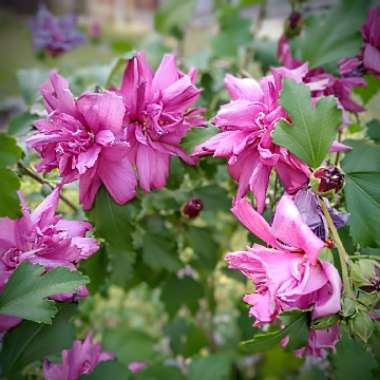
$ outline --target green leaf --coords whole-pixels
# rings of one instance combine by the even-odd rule
[[[147,334],[138,330],[132,329],[126,324],[120,325],[113,329],[108,329],[104,331],[102,342],[105,351],[117,352],[119,361],[125,365],[127,365],[134,361],[149,361],[153,359],[155,355],[154,348],[154,340]]]
[[[369,2],[363,2],[355,0],[341,0],[333,9],[326,14],[317,14],[306,20],[302,35],[295,40],[296,57],[301,59],[302,63],[308,61],[311,67],[315,67],[337,62],[342,58],[354,56],[358,53],[362,43],[360,29],[366,18]]]
[[[149,366],[149,367],[133,375],[133,379],[136,380],[185,380],[184,376],[179,368],[172,366],[167,366],[159,364],[157,365]]]
[[[209,185],[194,189],[191,193],[192,197],[200,198],[202,200],[204,208],[203,211],[205,212],[210,211],[214,212],[223,211],[228,212],[231,207],[231,200],[226,190],[220,186],[214,185]]]
[[[191,19],[195,5],[195,0],[189,0],[185,1],[179,0],[167,0],[163,2],[163,3],[155,14],[154,21],[155,29],[159,32],[163,34],[170,34],[178,38],[182,38],[182,31],[186,26]]]
[[[103,245],[95,254],[85,260],[80,261],[80,270],[84,275],[89,276],[90,282],[87,287],[91,294],[97,292],[102,289],[107,279],[108,274],[109,258],[107,255],[106,250]]]
[[[60,354],[62,350],[71,347],[73,341],[75,337],[75,328],[71,320],[76,311],[76,307],[74,304],[66,303],[59,308],[59,312],[51,325],[41,324],[29,321],[24,321],[15,328],[9,331],[5,336],[2,350],[0,354],[0,366],[4,374],[11,378],[12,374],[21,370],[27,365],[38,360],[42,360],[49,355],[53,355]]]
[[[347,203],[347,208],[351,215],[349,222],[351,233],[355,241],[364,247],[369,246],[373,247],[380,246],[380,226],[379,222],[380,218],[380,146],[362,141],[347,141],[348,145],[352,146],[353,150],[347,154],[342,162],[342,166],[346,176],[345,194]]]
[[[358,94],[362,100],[364,104],[368,104],[371,99],[380,91],[380,80],[375,77],[375,76],[369,74],[364,76],[364,78],[367,82],[367,86],[363,86],[357,87],[354,88],[354,93]]]
[[[194,251],[200,263],[200,268],[203,269],[213,270],[218,262],[220,257],[220,247],[216,242],[213,237],[213,230],[210,228],[202,228],[194,226],[190,226],[188,230],[188,237],[190,245]]]
[[[0,169],[5,167],[14,165],[18,161],[22,154],[22,150],[17,144],[16,140],[12,137],[4,133],[0,133]]]
[[[380,143],[380,120],[374,119],[371,120],[371,121],[367,123],[367,133],[368,137],[369,137],[377,143]]]
[[[169,336],[170,342],[170,347],[176,355],[183,355],[184,357],[188,357],[192,356],[200,351],[204,347],[208,345],[208,339],[203,330],[190,320],[183,318],[178,318],[169,322],[165,328],[165,334]]]
[[[11,119],[8,130],[8,133],[15,136],[21,135],[25,134],[31,130],[32,128],[33,123],[39,118],[38,115],[33,114],[29,112],[24,112],[20,114]]]
[[[231,371],[231,358],[224,354],[214,354],[209,356],[201,357],[203,356],[194,357],[189,366],[189,374],[188,376],[189,380],[226,380],[230,379]]]
[[[360,342],[352,339],[346,332],[336,347],[336,353],[332,358],[333,367],[336,380],[358,380],[356,379],[374,380],[375,378],[371,371],[377,367],[377,363],[372,354],[366,350],[366,346]]]
[[[19,199],[17,195],[17,191],[20,187],[20,182],[18,176],[8,169],[0,169],[0,181],[1,185],[0,190],[0,216],[6,216],[11,218],[15,218],[19,217],[21,213]]]
[[[38,322],[49,323],[57,311],[54,301],[46,299],[47,297],[66,292],[73,292],[82,285],[88,282],[88,279],[79,272],[70,270],[62,267],[56,268],[43,275],[45,268],[39,265],[33,265],[27,262],[23,262],[14,272],[6,285],[4,290],[0,296],[0,314],[10,315]]]
[[[182,141],[181,146],[190,154],[191,154],[196,146],[204,142],[218,133],[218,132],[217,128],[210,126],[206,127],[198,128],[192,128],[186,135]]]
[[[17,79],[23,98],[27,105],[32,105],[37,99],[39,95],[39,88],[44,81],[48,79],[48,75],[47,71],[36,68],[31,69],[24,69],[17,71]]]
[[[161,289],[161,299],[170,317],[174,317],[181,306],[185,305],[189,308],[191,312],[195,313],[199,306],[199,301],[204,295],[204,290],[201,284],[190,277],[178,278],[174,275],[171,275],[163,285]]]
[[[88,215],[94,226],[96,235],[106,240],[109,245],[113,248],[121,250],[132,251],[133,249],[133,243],[131,235],[134,229],[133,221],[138,212],[137,204],[138,202],[135,198],[135,200],[124,205],[117,204],[108,193],[103,186],[97,194],[94,206],[88,213]]]
[[[281,318],[284,320],[285,326],[283,329],[277,329],[273,331],[257,333],[252,339],[240,343],[244,351],[251,352],[262,352],[267,350],[280,343],[281,339],[289,335],[289,341],[287,347],[292,350],[303,346],[306,344],[308,337],[308,330],[306,314],[305,312],[297,311],[293,311],[282,314]]]
[[[323,97],[318,100],[315,109],[311,104],[311,96],[310,91],[305,84],[298,84],[289,78],[285,78],[281,95],[281,104],[291,117],[292,124],[290,125],[282,119],[278,124],[272,136],[275,143],[285,147],[313,168],[317,168],[325,158],[336,135],[338,125],[341,121],[341,113],[337,108],[335,99],[332,97]]]
[[[107,379],[122,380],[126,380],[130,379],[130,377],[128,369],[120,363],[114,360],[110,360],[106,361],[99,362],[99,363],[96,367],[90,374],[79,377],[79,380],[103,380]]]

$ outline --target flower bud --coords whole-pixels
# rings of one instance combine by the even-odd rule
[[[316,170],[313,174],[312,181],[312,185],[315,190],[320,193],[326,193],[330,191],[339,192],[343,186],[344,182],[344,176],[342,172],[335,166],[330,166],[326,167],[322,167]]]
[[[303,24],[303,19],[301,13],[296,11],[293,11],[286,20],[285,23],[285,34],[288,38],[292,38],[300,34]]]
[[[187,202],[183,208],[183,214],[187,216],[188,218],[192,219],[198,216],[201,211],[203,208],[203,203],[201,199],[199,198],[191,198],[191,199],[187,201]]]

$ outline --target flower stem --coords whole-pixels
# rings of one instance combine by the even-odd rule
[[[22,173],[28,176],[40,184],[48,186],[50,189],[54,190],[54,186],[43,178],[41,177],[31,169],[27,167],[19,161],[18,166],[22,169]],[[67,198],[62,194],[59,195],[59,196],[61,200],[65,203],[76,213],[78,210],[76,206]]]
[[[348,272],[348,268],[349,256],[346,251],[331,217],[324,200],[320,197],[320,204],[324,215],[326,219],[333,238],[337,249],[340,261],[342,274],[343,285],[344,289],[343,290],[346,296],[351,297],[349,298],[354,298],[354,296],[349,277]]]

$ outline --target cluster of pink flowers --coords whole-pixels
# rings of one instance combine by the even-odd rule
[[[102,348],[100,343],[93,343],[92,335],[88,334],[84,341],[75,340],[71,348],[62,352],[62,363],[55,363],[45,359],[43,367],[45,380],[76,380],[82,375],[90,374],[95,368],[99,362],[106,361],[114,359],[114,354],[110,352],[102,352]]]
[[[60,188],[58,186],[31,214],[23,196],[19,194],[22,206],[23,216],[15,221],[8,218],[0,218],[0,292],[2,290],[19,264],[26,261],[35,264],[42,265],[47,271],[57,267],[65,267],[71,270],[75,270],[78,263],[94,254],[99,248],[97,241],[91,237],[85,237],[92,228],[91,224],[86,221],[65,219],[55,214],[58,205]],[[11,316],[0,315],[0,332],[4,332],[20,322],[19,318]],[[57,300],[69,300],[78,297],[84,297],[88,295],[87,289],[83,286],[77,290],[75,294],[60,294],[53,297]]]
[[[99,92],[87,92],[76,98],[71,94],[67,81],[56,72],[52,72],[48,81],[40,88],[49,116],[36,122],[37,132],[29,139],[28,144],[38,152],[42,158],[36,169],[42,172],[48,172],[57,168],[64,184],[79,179],[79,199],[85,209],[91,208],[99,187],[104,185],[117,203],[122,204],[135,197],[137,182],[145,192],[165,186],[169,172],[170,156],[177,156],[190,165],[196,164],[196,160],[188,155],[179,145],[182,139],[190,128],[204,125],[204,120],[201,115],[203,109],[191,107],[200,94],[200,90],[195,87],[196,71],[192,70],[186,75],[177,69],[175,55],[165,55],[155,74],[147,64],[144,53],[140,52],[128,61],[120,88]]]

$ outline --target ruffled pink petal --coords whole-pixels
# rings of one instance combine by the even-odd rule
[[[263,92],[258,82],[251,78],[238,78],[230,74],[225,75],[224,83],[226,88],[232,100],[243,99],[251,101],[261,101],[263,97]]]
[[[123,118],[125,113],[125,109],[122,97],[113,92],[106,91],[102,93],[85,93],[81,95],[77,102],[77,108],[84,118],[89,127],[96,133],[103,129],[110,130],[116,134],[122,130]]]
[[[257,161],[256,165],[252,173],[249,181],[250,189],[254,196],[256,200],[256,207],[258,212],[261,213],[264,211],[265,207],[266,196],[270,174],[272,169],[272,167],[263,164],[259,161]]]
[[[170,112],[183,112],[187,110],[197,99],[201,93],[200,89],[196,88],[192,82],[190,77],[186,75],[181,78],[175,82],[170,86],[162,90],[162,102],[163,102],[165,111]]]
[[[341,143],[337,141],[334,141],[331,146],[329,150],[329,151],[334,153],[337,152],[347,152],[352,150],[352,147],[349,146],[345,144]]]
[[[97,145],[92,145],[87,151],[81,152],[78,156],[76,167],[77,168],[80,175],[84,174],[86,171],[94,166],[98,158],[101,151],[101,147]]]
[[[315,319],[321,317],[326,316],[337,313],[341,309],[340,298],[341,298],[342,284],[340,276],[337,270],[333,265],[326,261],[320,261],[320,265],[321,265],[326,276],[329,282],[319,291],[317,300],[314,308],[312,312],[312,318]]]
[[[47,225],[51,223],[56,220],[55,217],[55,213],[58,206],[59,200],[59,195],[61,190],[61,186],[57,186],[44,200],[30,215],[32,224],[38,224]]]
[[[97,165],[84,172],[84,174],[79,177],[79,198],[80,202],[85,210],[89,210],[92,206],[96,196],[96,194],[99,189],[101,185],[101,181],[97,173]]]
[[[296,206],[292,200],[291,197],[285,194],[278,203],[272,225],[272,232],[277,238],[291,247],[301,248],[305,253],[312,264],[316,264],[319,255],[321,250],[324,246],[324,242],[318,238],[304,222]]]
[[[11,316],[0,314],[0,333],[4,333],[8,331],[10,329],[18,325],[22,320],[23,319],[13,316]]]
[[[16,244],[16,229],[17,225],[16,221],[12,220],[8,218],[0,218],[0,249],[7,249],[15,246]]]
[[[363,56],[363,62],[364,66],[366,69],[371,71],[377,75],[380,75],[380,51],[370,44],[365,44],[365,46]]]
[[[42,84],[40,91],[42,95],[44,100],[45,106],[49,113],[56,111],[68,114],[75,117],[77,113],[74,98],[69,88],[68,81],[59,75],[57,71],[51,71],[49,76],[49,80]]]
[[[270,226],[260,213],[254,210],[250,203],[245,199],[237,200],[231,210],[232,212],[245,227],[255,235],[270,245],[276,248],[277,244],[276,239],[274,235]]]
[[[161,62],[153,78],[152,83],[152,91],[154,92],[158,91],[162,91],[173,84],[179,77],[178,73],[178,69],[176,63],[176,56],[173,54],[165,54],[163,57]]]
[[[92,230],[92,226],[89,222],[82,220],[74,220],[60,219],[56,224],[59,230],[60,229],[64,230],[69,236],[73,238],[79,236],[85,236],[87,232]]]
[[[166,182],[169,172],[169,155],[161,153],[155,151],[149,146],[140,145],[137,152],[136,160],[136,164],[138,172],[139,178],[139,182],[144,191],[148,192],[155,188],[159,188],[165,186]]]
[[[128,147],[123,144],[116,144],[114,145],[103,149],[101,158],[99,162],[98,170],[98,174],[108,191],[116,202],[120,204],[123,204],[135,197],[136,193],[136,184],[137,186],[136,176],[131,164],[127,156]]]

